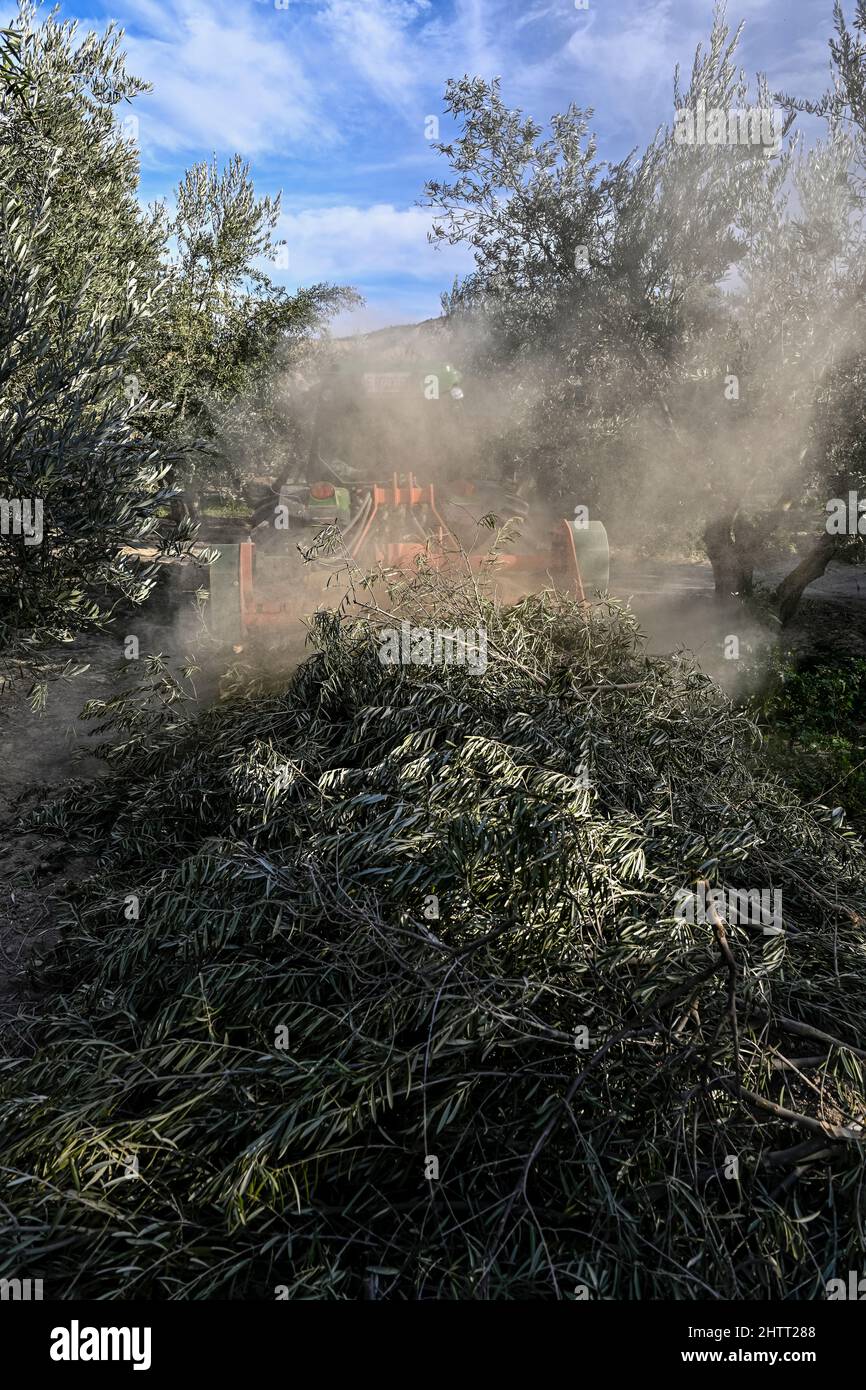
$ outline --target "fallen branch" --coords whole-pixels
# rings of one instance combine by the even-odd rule
[[[833,1125],[828,1122],[819,1120],[785,1108],[741,1086],[735,1091],[729,1081],[723,1080],[720,1084],[730,1092],[779,1118],[798,1125],[824,1137],[842,1141],[863,1144],[864,1134],[844,1126]]]

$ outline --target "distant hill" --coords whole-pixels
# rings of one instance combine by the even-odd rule
[[[334,339],[335,346],[346,352],[357,351],[374,353],[377,358],[400,363],[428,360],[447,356],[454,348],[454,336],[445,319],[440,317],[422,321],[417,324],[393,326],[350,337]]]

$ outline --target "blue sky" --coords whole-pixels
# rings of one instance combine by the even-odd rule
[[[250,162],[258,191],[284,194],[281,233],[288,242],[288,268],[274,275],[289,286],[321,280],[353,284],[367,297],[367,307],[339,325],[345,332],[415,320],[438,313],[440,291],[469,266],[463,250],[428,247],[429,213],[416,205],[426,178],[446,171],[424,134],[426,117],[441,114],[445,78],[464,74],[501,77],[504,98],[543,121],[572,101],[594,108],[600,156],[616,158],[649,140],[658,125],[671,119],[673,66],[690,69],[696,44],[709,33],[712,0],[589,0],[585,10],[570,0],[206,0],[63,0],[60,14],[100,30],[111,17],[124,27],[131,71],[153,83],[154,92],[136,101],[144,198],[169,197],[185,166],[198,159],[240,151]],[[739,56],[749,76],[764,70],[775,88],[816,95],[826,86],[833,0],[728,0],[729,22],[747,21]]]

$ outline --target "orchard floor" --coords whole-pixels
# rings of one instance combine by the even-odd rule
[[[727,690],[739,682],[743,661],[779,641],[795,653],[806,649],[824,651],[829,658],[848,655],[866,657],[866,569],[834,563],[806,591],[794,622],[783,632],[737,604],[721,605],[715,601],[711,567],[704,563],[638,563],[617,565],[612,561],[612,578],[618,598],[629,601],[645,632],[651,652],[668,654],[684,647],[695,654],[703,670]],[[771,589],[787,571],[781,566],[758,576],[759,583]],[[737,637],[740,656],[725,655],[733,649],[727,639]]]

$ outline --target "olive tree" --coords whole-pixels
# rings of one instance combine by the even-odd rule
[[[202,483],[235,485],[243,469],[245,436],[268,442],[269,464],[278,450],[278,437],[291,426],[280,413],[273,384],[299,349],[337,310],[359,301],[355,291],[321,283],[292,293],[274,282],[267,267],[282,258],[284,245],[276,236],[281,199],[256,196],[248,164],[236,155],[221,169],[215,161],[196,163],[181,180],[166,227],[171,256],[167,269],[166,312],[140,350],[138,361],[143,384],[151,394],[174,401],[177,410],[165,423],[165,432],[188,443],[186,477],[189,504]]]
[[[151,534],[168,496],[164,481],[171,457],[154,446],[152,424],[161,406],[127,389],[132,353],[160,315],[158,218],[142,213],[136,200],[137,162],[113,114],[116,103],[141,91],[141,84],[127,76],[114,32],[79,39],[75,24],[36,23],[33,7],[26,3],[3,40],[0,97],[0,643],[4,681],[23,669],[48,673],[59,667],[43,650],[106,620],[118,602],[142,602],[153,580],[152,567],[139,564],[129,546]]]
[[[460,133],[439,147],[456,177],[427,184],[427,203],[434,211],[433,238],[470,244],[476,268],[443,302],[450,317],[474,325],[480,366],[507,379],[509,399],[525,401],[513,444],[560,503],[564,494],[595,507],[623,538],[639,540],[650,526],[705,545],[720,597],[750,594],[757,566],[766,563],[785,512],[814,489],[825,367],[839,373],[839,348],[862,253],[862,235],[852,211],[846,144],[839,136],[805,154],[794,147],[791,112],[782,115],[760,76],[754,94],[734,59],[741,31],[731,33],[719,6],[707,46],[699,48],[686,86],[675,73],[672,121],[658,130],[643,153],[612,165],[598,160],[587,113],[573,106],[551,121],[549,134],[503,102],[498,85],[467,78],[448,85],[445,104]],[[776,595],[781,617],[791,617],[802,569]]]

